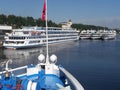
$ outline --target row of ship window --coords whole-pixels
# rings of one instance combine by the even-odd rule
[[[72,32],[68,31],[64,31],[64,32],[60,30],[61,31],[53,31],[55,32],[51,31],[48,31],[48,34],[59,34],[72,33],[76,33],[78,32],[70,31]],[[38,31],[31,31],[34,33],[42,33],[46,34],[46,31],[40,31],[42,32]],[[28,32],[24,32],[24,34],[28,34]]]
[[[73,38],[65,38],[53,39],[47,40],[50,41],[57,41],[62,40],[66,40],[69,39],[67,40],[72,39],[76,39],[76,37],[71,37]]]
[[[49,42],[52,41],[57,41],[61,40],[65,40],[69,39],[67,40],[72,39],[76,39],[76,37],[72,37],[74,38],[65,38],[53,39],[48,40]],[[36,43],[40,43],[40,41],[30,41],[29,44]],[[43,40],[43,42],[46,42],[46,40]]]
[[[38,37],[32,36],[34,37],[9,37],[9,39],[33,39],[42,38],[46,38],[46,36],[36,36]],[[56,35],[58,36],[54,35],[52,36],[48,36],[49,38],[54,37],[64,37],[73,36],[77,36],[75,35]]]
[[[76,32],[61,32],[57,31],[59,32],[48,32],[48,34],[67,34],[65,33],[69,34],[69,33],[73,34],[74,33],[78,33]]]
[[[19,44],[23,44],[25,42],[21,41],[17,42],[13,41],[5,41],[6,44],[12,43],[15,44],[13,43]]]
[[[49,41],[56,41],[69,39],[76,39],[76,37],[71,37],[69,38],[64,38],[52,39],[47,40]],[[24,42],[23,41],[21,42],[7,41],[5,42],[6,44],[10,43],[23,44]],[[40,43],[40,40],[36,41],[30,41],[29,44],[36,43]],[[46,40],[43,40],[43,42],[46,42]]]

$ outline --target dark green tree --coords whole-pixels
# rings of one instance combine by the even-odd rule
[[[27,26],[35,26],[35,21],[33,17],[28,17],[26,18],[27,24]]]
[[[3,14],[1,15],[0,16],[0,24],[7,24],[7,17]]]
[[[41,27],[45,27],[45,21],[42,21],[40,17],[39,19],[36,19],[36,25],[40,27],[43,26]]]
[[[7,19],[7,24],[13,26],[16,24],[16,16],[14,15],[9,15]]]

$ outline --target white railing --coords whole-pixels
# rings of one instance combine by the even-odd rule
[[[60,69],[66,76],[71,82],[74,86],[75,88],[75,90],[84,90],[83,86],[82,86],[76,78],[65,69],[63,67],[59,67]]]
[[[6,70],[9,72],[13,72],[24,69],[27,69],[27,66],[23,66],[21,67],[20,67],[12,69]],[[4,71],[0,72],[0,74],[2,74],[6,72],[7,71]]]

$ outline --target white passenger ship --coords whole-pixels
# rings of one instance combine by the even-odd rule
[[[5,42],[3,43],[3,47],[13,49],[28,48],[32,47],[36,47],[41,46],[46,44],[46,30],[45,32],[46,28],[44,27],[25,27],[22,29],[17,29],[13,30],[13,32],[9,34],[7,35],[9,36],[5,36]],[[48,42],[49,44],[52,43],[67,41],[74,40],[78,40],[79,38],[77,30],[71,28],[72,22],[67,22],[66,24],[65,22],[63,26],[62,24],[62,28],[52,27],[48,27]]]
[[[111,30],[107,31],[105,29],[102,35],[102,39],[105,40],[111,40],[116,38],[116,31],[115,30]]]
[[[102,33],[99,31],[94,31],[91,35],[90,39],[94,40],[98,40],[101,39]]]
[[[80,33],[79,37],[81,40],[86,39],[90,39],[92,32],[91,30],[82,30]]]

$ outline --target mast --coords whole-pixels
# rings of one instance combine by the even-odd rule
[[[48,25],[47,18],[48,20],[47,15],[47,0],[45,0],[46,6],[46,14],[45,12],[46,15],[45,16],[46,20],[45,18],[46,26],[46,63],[49,64],[49,58],[48,45]]]

